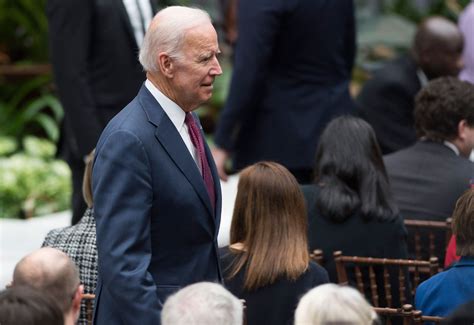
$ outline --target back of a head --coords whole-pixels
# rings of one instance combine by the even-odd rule
[[[171,57],[177,59],[182,57],[181,50],[184,38],[187,31],[196,26],[207,23],[211,23],[211,19],[208,13],[200,9],[181,6],[170,6],[159,11],[153,19],[146,33],[140,51],[139,60],[145,71],[155,73],[160,73],[157,64],[157,55],[162,52],[166,52]]]
[[[452,140],[458,137],[458,126],[461,120],[466,120],[467,124],[474,128],[474,86],[469,83],[453,77],[444,77],[433,80],[418,93],[415,100],[415,108],[414,112],[416,129],[418,136],[422,136],[430,140],[439,142]]]
[[[474,257],[474,188],[466,191],[457,201],[452,216],[452,225],[453,233],[456,238],[456,254],[460,256],[469,256]]]
[[[342,116],[332,120],[326,127],[321,135],[316,153],[315,164],[315,181],[320,184],[324,184],[317,200],[317,205],[322,215],[337,221],[343,221],[352,215],[360,209],[364,217],[370,218],[391,219],[397,214],[398,210],[392,198],[380,149],[376,139],[375,133],[370,125],[362,119],[349,116]]]
[[[295,325],[324,325],[328,324],[365,325],[372,325],[377,318],[376,314],[372,307],[356,289],[346,286],[340,286],[336,284],[323,284],[311,290],[302,297],[295,312]]]
[[[13,286],[30,286],[52,296],[58,303],[65,314],[71,309],[74,295],[77,289],[80,284],[79,273],[76,266],[68,256],[60,250],[49,247],[43,247],[24,257],[15,267],[13,277]]]
[[[421,23],[416,32],[413,44],[413,53],[419,66],[429,79],[432,79],[444,76],[457,76],[463,66],[462,61],[462,52],[464,44],[462,35],[456,24],[443,17],[436,16],[427,18]]]
[[[193,325],[210,324],[233,325],[242,325],[243,319],[243,308],[241,302],[221,285],[214,283],[206,282],[202,282],[187,286],[168,298],[163,306],[162,315],[162,325]]]
[[[245,251],[239,257],[232,269],[231,278],[248,262],[244,288],[250,290],[272,283],[280,276],[285,276],[290,279],[295,279],[308,269],[309,255],[307,249],[307,218],[304,197],[294,176],[284,167],[276,162],[259,162],[244,169],[240,174],[237,194],[235,202],[230,234],[230,244],[241,243],[245,246]]]
[[[42,293],[33,288],[25,286],[16,286],[0,292],[0,324],[5,325],[55,325],[63,325],[64,321],[63,314],[58,304],[47,294]]]

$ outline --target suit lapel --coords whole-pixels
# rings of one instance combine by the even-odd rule
[[[150,122],[156,126],[155,136],[171,158],[187,179],[191,184],[215,222],[214,214],[211,204],[204,182],[194,160],[190,154],[180,135],[171,121],[158,103],[145,86],[142,86],[139,95],[141,104],[147,115]],[[215,167],[211,170],[214,178]],[[206,144],[206,154],[209,152]]]

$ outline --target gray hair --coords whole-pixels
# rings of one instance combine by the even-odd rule
[[[242,325],[243,319],[243,307],[240,301],[221,285],[215,283],[205,282],[200,282],[186,287],[169,297],[163,307],[162,314],[162,325],[194,325],[209,324],[232,325]]]
[[[377,315],[372,307],[356,289],[346,286],[340,286],[336,284],[323,284],[311,290],[302,297],[295,312],[295,325],[306,325],[310,324],[314,325],[331,324],[344,324],[348,325],[353,324],[369,325],[374,323],[377,319]]]
[[[171,58],[180,59],[182,56],[181,50],[184,37],[187,31],[192,28],[205,23],[211,23],[211,19],[208,13],[200,9],[180,6],[170,6],[158,12],[153,19],[145,35],[139,55],[139,60],[145,71],[150,72],[158,73],[159,69],[157,65],[157,55],[162,52],[167,53]]]

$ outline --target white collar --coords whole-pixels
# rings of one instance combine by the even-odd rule
[[[171,121],[179,132],[183,126],[186,114],[182,108],[170,99],[165,95],[148,79],[145,81],[145,85],[151,93],[161,106]]]
[[[460,155],[459,149],[452,143],[448,141],[444,141],[443,144],[449,148],[458,156]]]
[[[418,78],[422,89],[424,87],[429,83],[429,81],[426,75],[421,68],[419,68],[416,70],[417,76]]]

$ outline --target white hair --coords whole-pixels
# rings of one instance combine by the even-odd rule
[[[374,323],[377,319],[377,315],[372,307],[360,293],[360,292],[353,288],[348,286],[340,286],[336,284],[329,283],[314,288],[304,295],[301,299],[295,312],[295,325],[303,325],[344,324],[348,325],[353,324],[369,325]]]
[[[159,70],[157,64],[157,55],[162,52],[167,53],[170,57],[179,59],[181,56],[182,43],[186,32],[194,27],[207,23],[211,23],[211,19],[208,13],[200,9],[181,6],[171,6],[161,10],[155,15],[145,35],[139,54],[139,60],[145,71],[157,73]]]
[[[232,325],[242,325],[243,319],[243,306],[240,301],[221,285],[215,283],[205,282],[195,283],[182,289],[167,299],[162,311],[162,325],[196,325],[209,324]]]

